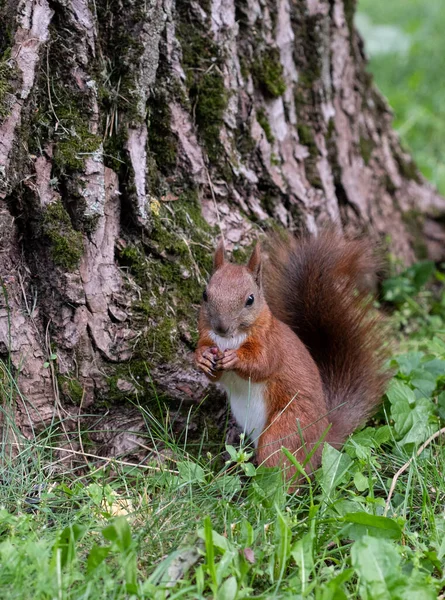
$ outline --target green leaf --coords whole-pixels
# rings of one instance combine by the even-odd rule
[[[417,405],[403,418],[403,426],[406,432],[404,436],[399,442],[404,445],[412,443],[417,444],[424,442],[438,427],[437,424],[432,425],[429,420],[434,411],[434,405],[429,399],[421,399],[417,401]]]
[[[60,561],[62,569],[63,568],[70,564],[76,556],[76,542],[80,540],[83,536],[85,534],[86,528],[77,524],[73,524],[66,527],[59,535],[54,546],[54,551],[61,551],[61,556]]]
[[[413,391],[408,385],[397,379],[393,379],[390,383],[386,394],[389,400],[392,405],[396,405],[402,402],[410,404],[414,404],[416,399]]]
[[[329,498],[335,488],[343,479],[352,463],[352,459],[347,454],[340,452],[328,444],[325,444],[323,449],[322,458],[322,472],[321,485],[323,490],[324,496]]]
[[[205,544],[206,558],[206,565],[211,578],[214,586],[218,585],[217,584],[217,580],[215,562],[215,558],[213,538],[213,534],[211,522],[210,517],[206,516],[204,519],[204,526],[203,535]]]
[[[425,285],[432,276],[436,270],[435,263],[431,261],[422,261],[411,266],[407,271],[411,276],[416,287],[418,291]]]
[[[399,438],[403,438],[402,444],[415,443],[424,441],[431,431],[431,427],[429,423],[430,417],[434,411],[434,405],[431,400],[424,398],[416,399],[413,390],[406,384],[398,380],[393,380],[388,390],[387,395],[391,403],[391,416],[394,420],[394,428]]]
[[[294,544],[291,551],[291,555],[300,569],[300,574],[303,592],[308,583],[314,566],[313,553],[313,540],[311,532],[307,533]]]
[[[445,360],[438,359],[435,359],[422,363],[422,368],[430,373],[435,376],[438,377],[445,374]]]
[[[411,385],[422,392],[422,395],[427,398],[431,397],[432,394],[436,388],[436,377],[427,371],[419,369],[415,369],[411,374]]]
[[[117,517],[110,525],[102,530],[102,534],[104,538],[110,541],[115,542],[119,549],[123,552],[129,550],[132,544],[132,540],[131,531],[128,523],[125,517]]]
[[[183,483],[191,484],[197,482],[205,482],[206,477],[204,469],[196,463],[191,461],[181,461],[177,463],[177,468],[179,472],[180,478]]]
[[[94,545],[90,551],[88,555],[87,562],[87,566],[86,570],[88,574],[95,570],[105,559],[111,551],[111,546],[102,546]]]
[[[351,561],[360,578],[362,591],[364,596],[370,599],[386,599],[390,600],[392,597],[391,593],[395,588],[397,584],[397,580],[400,576],[400,565],[401,559],[399,554],[391,542],[386,540],[373,538],[374,537],[364,536],[352,546],[351,553]]]
[[[230,549],[231,547],[230,543],[227,538],[223,536],[217,532],[211,529],[212,541],[212,547],[217,547],[220,551],[224,552]],[[205,541],[206,541],[208,533],[205,528],[205,527],[198,530],[198,536]],[[205,522],[206,524],[208,517],[206,517]]]
[[[251,477],[255,476],[256,472],[256,468],[255,468],[254,464],[250,463],[241,463],[241,467],[244,472],[246,476]]]
[[[375,430],[375,440],[377,447],[378,447],[387,442],[391,439],[391,427],[387,425],[383,425],[385,426],[380,427]]]
[[[238,453],[236,449],[231,445],[226,445],[225,448],[228,453],[229,454],[231,459],[233,462],[237,462],[238,458]]]
[[[400,539],[402,532],[400,525],[393,519],[386,517],[374,515],[364,512],[355,512],[346,514],[343,518],[344,522],[362,526],[362,531],[360,537],[364,535],[371,535],[375,537],[385,537],[393,539]]]
[[[274,575],[276,579],[281,579],[284,573],[290,557],[291,549],[291,542],[292,532],[286,518],[279,509],[277,505],[275,508],[277,515],[275,534],[276,542],[275,556],[276,564],[274,571]]]
[[[233,575],[223,582],[223,583],[218,590],[216,596],[216,600],[235,600],[238,592],[238,587],[236,579]]]
[[[369,485],[369,483],[368,478],[364,476],[361,472],[357,471],[354,475],[354,484],[358,491],[362,492],[367,489],[368,489]]]
[[[323,591],[322,600],[348,600],[348,596],[344,593],[343,584],[350,580],[354,574],[354,570],[351,568],[344,570],[332,579],[329,582]]]
[[[408,377],[412,371],[418,367],[424,355],[424,352],[411,352],[395,357],[395,360],[399,367],[400,372]]]

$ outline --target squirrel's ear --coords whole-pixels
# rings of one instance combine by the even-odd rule
[[[223,238],[221,237],[220,239],[214,255],[213,263],[214,271],[215,271],[222,266],[225,262],[225,250]]]
[[[247,264],[247,268],[251,271],[256,281],[259,286],[261,285],[261,268],[262,264],[261,251],[261,247],[259,241],[255,247],[249,260]]]

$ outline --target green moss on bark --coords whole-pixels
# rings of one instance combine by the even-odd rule
[[[366,165],[368,165],[371,158],[374,147],[374,143],[369,139],[362,136],[361,136],[359,141],[360,153]]]
[[[283,74],[283,68],[280,59],[280,54],[278,48],[268,48],[261,53],[252,66],[252,74],[257,87],[261,89],[265,95],[275,98],[279,97],[285,92],[286,88],[285,80]]]
[[[228,101],[228,95],[225,89],[222,75],[218,70],[214,69],[203,76],[191,90],[191,98],[196,100],[195,107],[196,122],[206,148],[207,153],[211,161],[216,161],[220,158],[222,150],[222,145],[220,141],[220,132],[223,125],[223,119]]]
[[[65,397],[69,399],[72,403],[78,406],[81,404],[84,394],[84,390],[82,386],[76,377],[72,375],[64,375],[58,374],[57,379],[60,389]]]
[[[258,122],[264,131],[267,140],[271,145],[275,141],[267,116],[264,109],[260,108],[257,112],[257,118]]]
[[[166,95],[162,93],[158,93],[151,98],[149,103],[148,124],[148,138],[150,150],[153,152],[157,165],[161,171],[165,174],[171,171],[176,165],[177,151],[177,140],[171,129],[171,113]]]
[[[71,127],[66,136],[58,142],[55,148],[54,157],[55,163],[62,173],[70,171],[81,170],[87,157],[92,155],[100,149],[102,139],[98,136],[90,133],[87,126],[79,120],[76,126]]]
[[[177,350],[179,337],[188,340],[192,347],[197,339],[196,329],[197,307],[201,297],[203,287],[212,267],[212,250],[214,233],[202,217],[196,191],[188,189],[180,195],[179,199],[169,204],[169,208],[162,204],[152,213],[153,225],[150,237],[143,243],[135,240],[127,245],[119,254],[119,261],[123,267],[127,267],[141,289],[140,298],[133,307],[139,330],[145,332],[139,339],[135,354],[136,358],[147,360],[149,364],[155,364],[161,360],[170,361]]]
[[[55,264],[69,271],[75,270],[78,266],[83,253],[83,237],[81,233],[74,230],[69,216],[61,201],[48,205],[44,211],[42,225],[42,231],[49,243],[52,257]]]
[[[182,62],[186,75],[186,84],[188,89],[190,102],[194,110],[196,124],[209,158],[213,162],[222,161],[223,147],[220,141],[220,131],[223,126],[223,119],[228,101],[228,93],[225,87],[222,73],[223,59],[220,48],[209,38],[208,31],[202,22],[197,21],[190,9],[189,3],[183,0],[177,3],[179,20],[177,31],[181,45],[183,58]]]
[[[10,114],[11,106],[11,100],[14,99],[13,93],[14,89],[11,81],[15,75],[15,71],[9,64],[5,58],[0,60],[0,123]]]

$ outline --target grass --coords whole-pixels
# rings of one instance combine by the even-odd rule
[[[418,457],[415,450],[445,423],[445,277],[430,263],[422,263],[385,282],[382,294],[399,347],[391,362],[395,373],[382,409],[371,424],[354,435],[341,452],[327,445],[324,449],[322,466],[313,480],[307,479],[299,494],[288,494],[280,471],[252,465],[249,447],[226,447],[226,462],[222,466],[219,450],[203,449],[190,455],[188,443],[174,438],[168,426],[140,407],[146,423],[146,445],[154,450],[142,465],[131,465],[126,457],[110,460],[83,454],[78,431],[69,433],[69,443],[58,422],[31,439],[25,439],[14,426],[13,407],[18,391],[8,363],[0,364],[0,389],[4,421],[0,489],[0,597],[23,599],[119,599],[123,598],[170,599],[312,598],[323,600],[349,598],[438,598],[444,586],[445,548],[444,478],[445,454],[438,437]],[[394,492],[388,501],[391,482],[398,468],[414,457],[396,483]],[[80,431],[84,441],[91,432]]]
[[[369,69],[374,74],[377,85],[389,101],[395,115],[394,125],[399,132],[403,142],[410,150],[423,174],[435,184],[441,193],[445,195],[445,105],[443,101],[445,94],[445,80],[442,76],[445,39],[442,28],[445,21],[445,3],[441,0],[394,0],[390,2],[383,0],[359,0],[356,23],[364,38],[367,52],[370,57]]]

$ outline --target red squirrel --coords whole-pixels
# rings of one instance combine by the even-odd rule
[[[286,447],[301,464],[309,461],[309,470],[313,471],[321,462],[322,438],[337,447],[376,410],[383,394],[387,376],[382,367],[382,333],[364,285],[365,278],[375,273],[376,267],[369,245],[362,241],[347,241],[330,230],[314,238],[272,238],[266,262],[258,243],[246,265],[236,265],[226,261],[223,241],[218,245],[214,258],[214,271],[203,294],[199,318],[199,339],[195,357],[197,367],[213,382],[217,382],[226,390],[236,422],[251,439],[257,450],[257,461],[268,466],[282,464],[289,467],[281,448]]]

